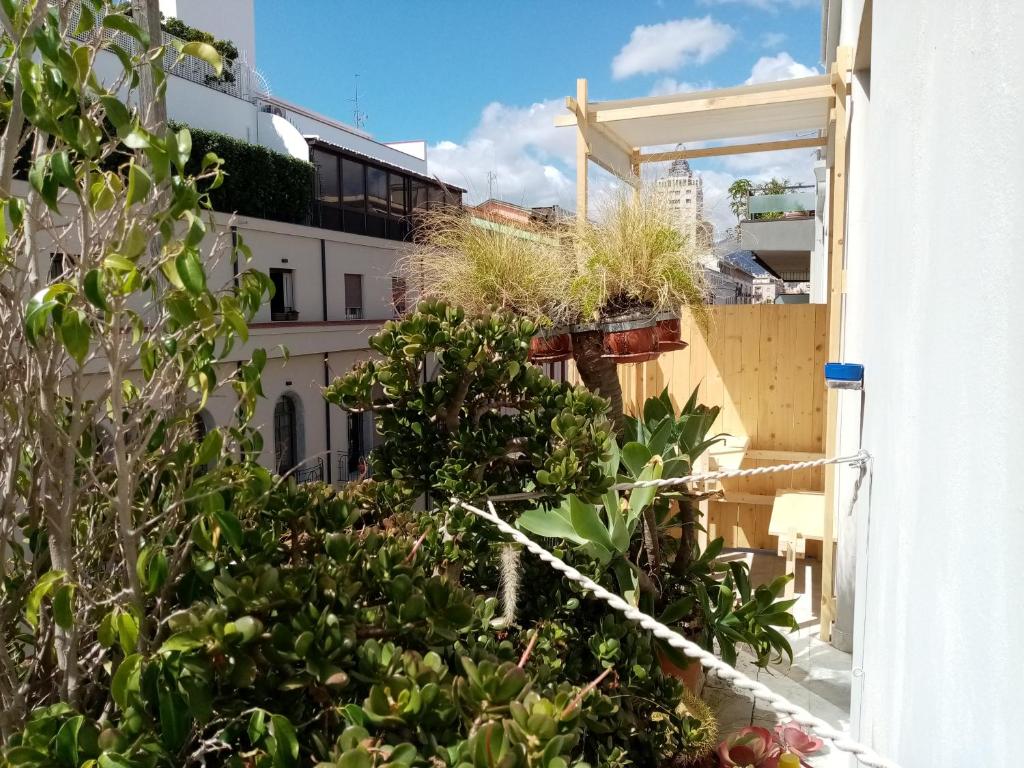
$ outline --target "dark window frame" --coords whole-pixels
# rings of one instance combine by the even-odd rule
[[[425,189],[423,204],[419,208],[429,208],[444,204],[461,205],[461,194],[442,184],[425,179],[415,174],[407,173],[342,150],[315,144],[310,147],[318,156],[333,155],[337,163],[339,201],[335,203],[322,200],[319,195],[321,187],[318,164],[315,205],[319,212],[315,223],[324,228],[372,237],[396,240],[410,240],[414,217],[417,211],[415,196],[418,189]],[[384,175],[386,211],[370,208],[370,168]],[[359,165],[362,181],[362,201],[355,205],[345,202],[346,171],[350,174],[354,165]],[[401,207],[396,206],[393,193],[395,179],[401,179]]]

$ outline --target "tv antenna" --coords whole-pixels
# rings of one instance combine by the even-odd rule
[[[358,85],[359,73],[354,74],[355,83],[354,98],[348,100],[353,103],[353,120],[354,126],[358,129],[363,129],[368,116],[360,110],[359,103],[359,94]]]
[[[488,195],[489,200],[494,198],[494,187],[497,180],[497,175],[495,171],[490,171],[487,173]]]

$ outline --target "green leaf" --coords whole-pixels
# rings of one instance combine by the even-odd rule
[[[98,764],[99,768],[137,768],[137,766],[124,756],[117,753],[105,752],[98,757]]]
[[[71,768],[78,768],[79,764],[78,735],[85,719],[81,714],[69,719],[62,725],[57,733],[54,744],[56,757],[62,764]]]
[[[610,551],[617,551],[609,532],[602,521],[596,507],[590,504],[585,503],[575,496],[570,496],[570,515],[573,527],[579,536],[583,538],[589,543],[594,543]]]
[[[222,533],[232,547],[237,550],[241,549],[243,542],[243,535],[241,526],[237,518],[234,514],[227,510],[219,509],[213,513]]]
[[[66,575],[64,571],[49,571],[41,576],[27,597],[25,608],[25,616],[28,623],[34,628],[38,625],[39,612],[42,602],[50,592]]]
[[[295,731],[289,720],[281,715],[273,714],[270,720],[269,731],[275,742],[275,747],[273,751],[273,762],[274,768],[294,768],[298,763],[299,747]]]
[[[69,354],[79,365],[83,364],[85,359],[88,354],[91,337],[91,330],[86,321],[84,313],[76,309],[64,309],[59,327],[59,331],[62,343]]]
[[[175,141],[174,141],[176,152],[175,162],[179,169],[183,171],[190,158],[192,149],[192,139],[190,131],[186,128],[182,128],[175,136]]]
[[[177,692],[167,689],[164,685],[160,685],[157,692],[161,738],[163,745],[173,753],[180,749],[189,733],[191,723],[191,719],[188,714],[186,702]]]
[[[644,444],[637,442],[631,442],[624,445],[621,451],[622,462],[633,477],[637,477],[643,470],[652,457],[652,453]]]
[[[101,270],[95,268],[88,271],[85,276],[83,282],[84,293],[88,301],[98,308],[106,312],[108,309],[104,293],[103,276]]]
[[[55,623],[63,629],[68,630],[73,626],[74,620],[74,597],[75,587],[71,584],[63,584],[57,590],[54,595],[52,604]]]
[[[75,30],[75,36],[83,36],[95,27],[96,20],[95,15],[90,7],[88,2],[82,2],[80,5],[80,18]]]
[[[222,73],[223,65],[222,60],[220,55],[214,47],[208,43],[203,42],[193,41],[182,46],[181,51],[182,55],[189,55],[201,59],[210,65],[218,76]]]
[[[121,14],[112,13],[104,17],[101,24],[105,28],[125,33],[139,42],[143,48],[148,48],[150,42],[148,33],[137,24],[127,17]]]
[[[197,253],[191,249],[184,249],[175,259],[175,267],[178,275],[186,291],[193,295],[198,295],[206,290],[206,277]]]
[[[645,508],[652,503],[659,490],[657,486],[634,488],[630,491],[628,506],[629,512],[629,518],[631,522],[639,517]],[[663,466],[661,463],[651,463],[644,467],[637,477],[638,482],[660,479]]]
[[[259,743],[266,731],[266,711],[261,709],[256,709],[251,715],[248,723],[247,730],[251,745],[255,747]]]
[[[194,466],[205,466],[210,464],[216,460],[220,455],[223,445],[223,436],[219,430],[213,429],[204,437],[193,463]]]
[[[585,544],[586,540],[577,534],[570,519],[568,508],[563,508],[548,510],[541,508],[535,508],[521,514],[516,522],[517,527],[543,537],[566,539],[578,544]]]
[[[111,694],[115,702],[123,712],[129,704],[129,694],[139,689],[140,668],[143,658],[141,654],[131,654],[124,659],[118,667],[113,676],[111,683]]]
[[[145,200],[149,193],[152,187],[152,180],[147,171],[143,168],[135,163],[134,158],[130,164],[129,168],[127,194],[127,205],[130,206],[136,204]]]
[[[99,99],[103,106],[107,117],[114,126],[120,136],[127,135],[131,127],[131,115],[127,107],[120,100],[113,96],[100,96]]]
[[[130,613],[126,611],[119,611],[117,615],[114,619],[114,626],[117,633],[118,641],[123,651],[127,654],[133,653],[137,646],[137,642],[139,627],[137,619]]]
[[[55,153],[51,156],[51,167],[54,178],[59,185],[68,188],[74,187],[76,183],[75,175],[71,164],[67,150]]]

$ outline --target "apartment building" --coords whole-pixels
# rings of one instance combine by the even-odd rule
[[[301,481],[343,482],[359,475],[374,440],[373,420],[366,414],[347,414],[324,403],[320,388],[370,354],[366,341],[384,322],[405,312],[410,298],[396,270],[418,212],[439,204],[461,204],[462,190],[428,176],[425,141],[385,143],[352,126],[274,96],[256,68],[254,0],[160,0],[162,13],[235,44],[240,54],[227,67],[229,78],[218,78],[204,62],[190,58],[175,67],[173,53],[165,63],[170,73],[166,95],[169,119],[196,129],[212,131],[313,164],[313,190],[307,215],[278,216],[269,208],[261,216],[217,214],[219,221],[252,249],[254,267],[270,274],[277,293],[251,325],[249,342],[236,351],[239,361],[260,346],[269,353],[263,381],[265,395],[254,420],[263,435],[262,463],[277,472],[292,473]],[[235,402],[230,391],[212,397],[197,424],[199,431],[231,421]],[[225,284],[233,278],[230,263],[208,264],[211,285]],[[97,70],[115,75],[119,65],[112,58],[97,62]]]

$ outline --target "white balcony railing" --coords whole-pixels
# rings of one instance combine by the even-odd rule
[[[179,53],[173,42],[186,42],[163,31],[163,43],[166,47],[163,59],[163,65],[166,72],[183,79],[247,101],[270,95],[269,85],[264,77],[245,62],[243,54],[231,64],[225,60],[221,77],[217,74],[211,65],[200,59],[187,55],[178,63]],[[138,56],[142,51],[140,44],[133,38],[123,33],[101,27],[102,16],[98,16],[96,27],[90,31],[74,37],[84,42],[98,34],[122,47],[132,57]],[[69,28],[76,29],[80,18],[80,4],[76,3],[71,13]]]

